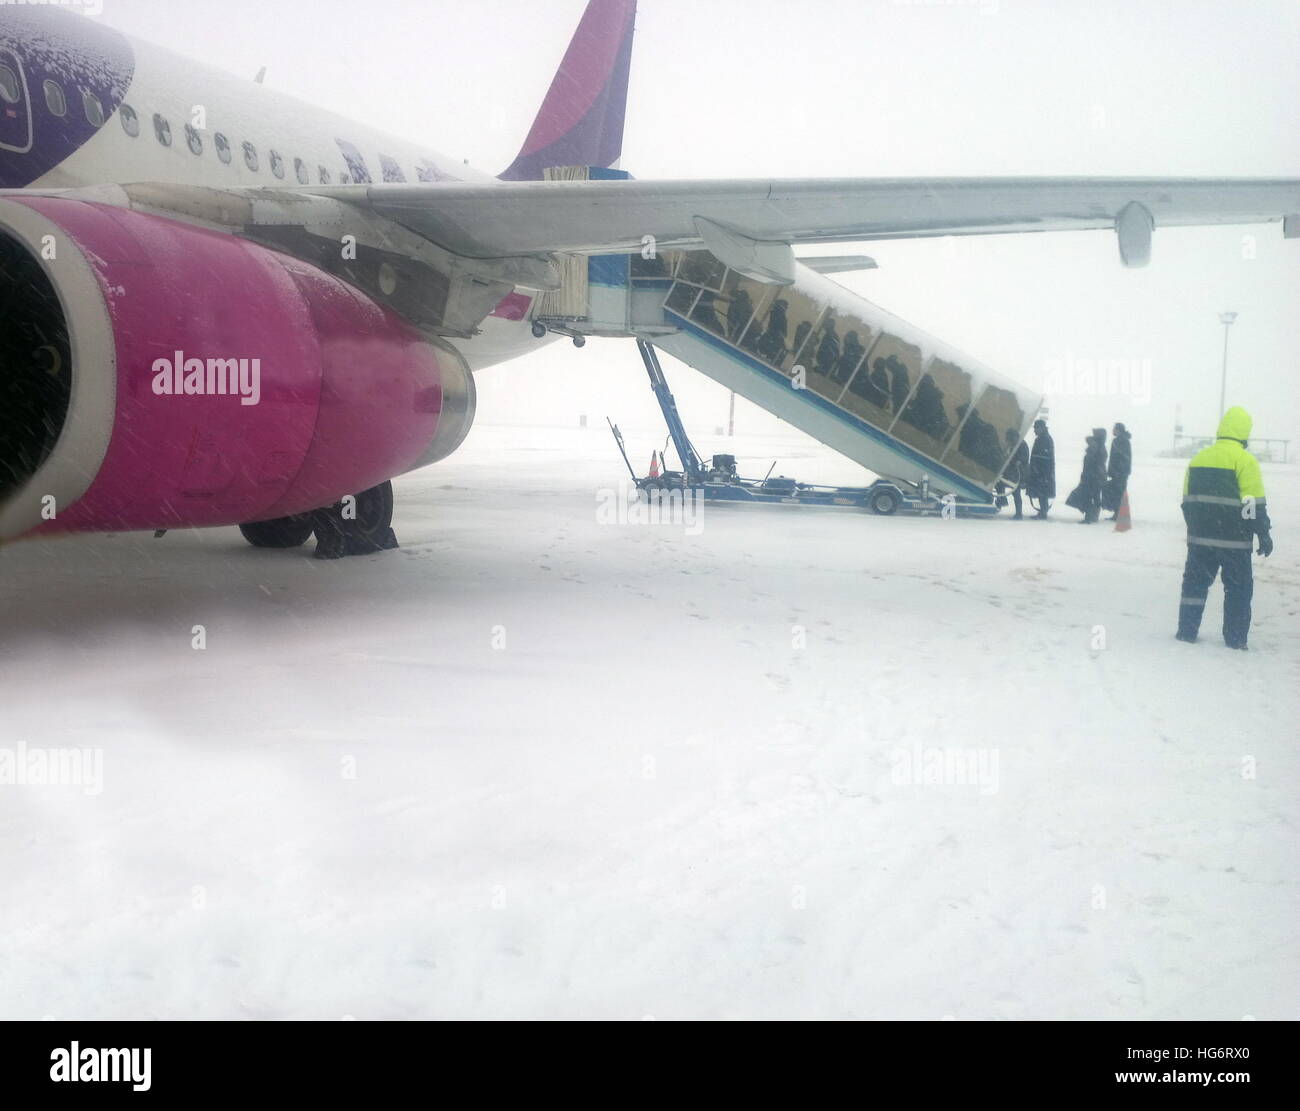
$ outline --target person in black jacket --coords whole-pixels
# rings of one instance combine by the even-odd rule
[[[1085,454],[1079,484],[1067,499],[1067,504],[1084,513],[1083,524],[1097,523],[1100,514],[1102,493],[1106,478],[1107,454],[1105,445],[1106,431],[1096,427],[1085,442]]]
[[[1008,447],[1014,446],[1014,451],[996,487],[998,507],[1006,505],[1005,494],[1009,488],[1015,507],[1014,519],[1019,520],[1023,519],[1023,489],[1028,477],[1030,465],[1030,457],[1028,444],[1019,438],[1015,429],[1007,429],[1006,440]]]
[[[1026,493],[1032,504],[1037,503],[1036,519],[1046,519],[1052,501],[1056,496],[1056,481],[1054,443],[1045,421],[1039,418],[1034,424],[1035,439],[1029,461]]]
[[[1108,477],[1102,500],[1102,508],[1111,514],[1109,520],[1115,520],[1123,499],[1132,467],[1132,457],[1131,436],[1123,423],[1116,423],[1112,430],[1113,438],[1107,472]]]

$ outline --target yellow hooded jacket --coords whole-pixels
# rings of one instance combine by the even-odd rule
[[[1188,529],[1187,544],[1224,549],[1251,550],[1254,535],[1267,536],[1270,527],[1259,461],[1245,449],[1253,424],[1250,414],[1240,407],[1232,407],[1225,413],[1218,428],[1216,441],[1199,452],[1191,461],[1185,478],[1182,508]]]

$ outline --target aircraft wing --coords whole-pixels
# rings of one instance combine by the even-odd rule
[[[662,247],[716,245],[719,234],[758,244],[805,244],[982,234],[1106,229],[1118,231],[1125,263],[1143,265],[1153,227],[1285,222],[1287,236],[1300,236],[1300,179],[1025,178],[892,178],[677,181],[560,181],[465,184],[452,183],[361,185],[305,190],[366,208],[457,254],[474,259],[559,252],[612,253],[640,250],[649,235]]]

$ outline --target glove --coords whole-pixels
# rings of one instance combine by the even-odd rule
[[[1267,557],[1271,555],[1273,551],[1273,543],[1270,533],[1264,532],[1259,537],[1259,543],[1258,554],[1262,556]]]

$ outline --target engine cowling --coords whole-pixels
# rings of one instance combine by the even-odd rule
[[[228,525],[283,517],[325,506],[451,454],[466,436],[474,418],[474,381],[462,357],[344,282],[298,259],[236,237],[141,212],[79,200],[25,197],[0,199],[0,412],[0,542],[34,532],[139,530]]]

